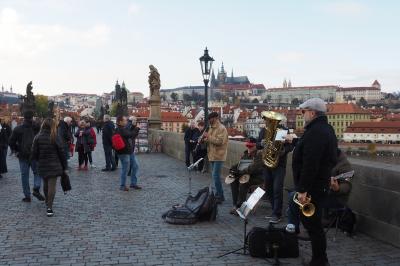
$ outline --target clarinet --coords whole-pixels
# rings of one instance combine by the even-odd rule
[[[198,147],[199,149],[200,143],[201,143],[205,132],[207,132],[209,128],[209,125],[207,125],[207,126],[197,141],[197,143],[194,150],[192,151],[195,153],[197,153]]]

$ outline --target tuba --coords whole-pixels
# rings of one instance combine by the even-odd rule
[[[283,147],[283,141],[275,141],[276,134],[277,132],[277,128],[281,120],[283,120],[287,117],[279,113],[271,111],[262,111],[261,116],[264,120],[266,124],[265,125],[266,133],[264,139],[265,143],[264,147],[262,151],[262,158],[265,165],[270,168],[276,168],[279,162],[280,151]]]

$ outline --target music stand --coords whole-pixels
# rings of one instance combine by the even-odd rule
[[[191,171],[197,167],[198,165],[204,158],[200,158],[200,159],[189,166],[187,167],[189,174],[189,189],[188,196],[191,196]]]
[[[247,236],[247,232],[248,216],[265,193],[265,191],[259,187],[250,195],[250,197],[246,200],[248,201],[243,202],[240,208],[236,211],[239,215],[239,216],[243,221],[244,225],[243,240],[243,246],[237,249],[230,251],[219,256],[217,257],[220,258],[230,254],[240,254],[242,253],[237,253],[238,251],[243,250],[243,255],[246,255],[246,250],[248,249],[248,245],[246,240]]]

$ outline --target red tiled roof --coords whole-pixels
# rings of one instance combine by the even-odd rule
[[[370,113],[368,111],[361,108],[355,104],[351,103],[350,104],[346,103],[336,103],[332,104],[328,104],[327,107],[327,114],[366,114]]]
[[[243,136],[243,132],[240,131],[235,128],[227,128],[228,135],[231,136],[236,136],[238,135]]]
[[[164,122],[188,122],[188,119],[181,114],[183,113],[177,112],[161,112],[161,121]],[[141,112],[133,113],[133,115],[139,118],[148,118],[150,114],[150,111],[145,111]]]
[[[400,121],[380,121],[378,122],[355,122],[347,128],[345,132],[348,133],[400,133]]]

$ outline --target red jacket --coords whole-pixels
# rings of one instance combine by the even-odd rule
[[[90,129],[90,134],[94,141],[94,143],[95,144],[91,145],[91,150],[95,150],[94,149],[97,144],[96,134],[92,126]]]

